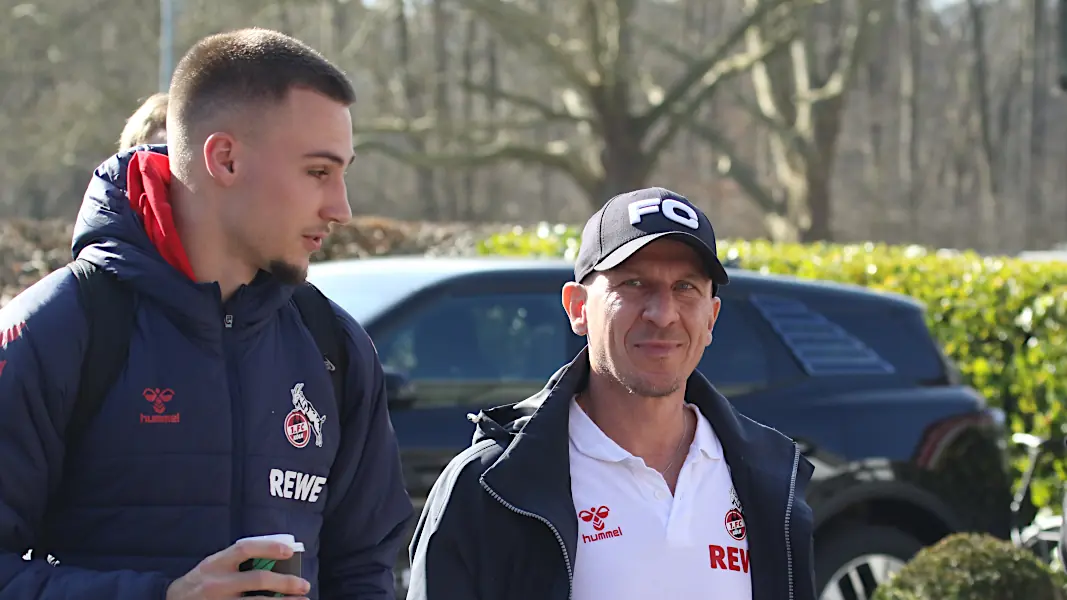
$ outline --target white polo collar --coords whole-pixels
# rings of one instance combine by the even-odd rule
[[[598,427],[578,404],[576,395],[570,402],[569,435],[570,441],[579,452],[591,458],[606,462],[639,462],[643,464],[643,460],[634,456],[620,446]],[[710,424],[694,405],[687,403],[686,408],[694,413],[697,419],[697,428],[687,458],[689,460],[702,456],[708,459],[718,460],[722,458],[722,447]]]

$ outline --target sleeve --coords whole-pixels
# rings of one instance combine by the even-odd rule
[[[0,600],[105,600],[163,599],[170,581],[161,574],[126,571],[98,572],[71,567],[53,566],[43,559],[25,560],[22,556],[38,542],[49,493],[56,488],[61,475],[64,449],[63,434],[74,397],[88,329],[78,303],[76,282],[70,272],[60,271],[46,277],[0,309],[0,428]]]
[[[478,485],[475,454],[480,449],[472,447],[455,458],[444,470],[429,493],[410,545],[411,578],[406,600],[481,600],[478,583],[476,557],[475,536],[470,527],[480,522],[478,506],[480,491],[473,488]]]
[[[341,600],[395,599],[395,589],[393,569],[400,554],[413,508],[404,483],[398,444],[389,416],[384,373],[373,344],[366,332],[340,309],[335,306],[349,340],[349,367],[345,387],[352,406],[346,410],[346,420],[342,425],[342,442],[330,476],[337,484],[331,491],[325,513],[320,551],[320,584],[322,597]]]

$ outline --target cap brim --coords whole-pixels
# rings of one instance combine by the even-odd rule
[[[594,271],[606,271],[617,267],[651,242],[668,237],[672,237],[687,244],[697,251],[703,260],[707,271],[713,283],[724,285],[729,284],[729,278],[724,267],[713,250],[698,237],[688,233],[676,231],[669,231],[640,237],[624,244],[612,252],[593,267]]]

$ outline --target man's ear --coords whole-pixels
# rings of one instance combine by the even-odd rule
[[[568,316],[572,330],[576,335],[583,336],[587,335],[588,331],[588,326],[585,309],[587,298],[587,291],[584,285],[573,282],[568,282],[563,286],[562,293],[562,304]]]
[[[718,318],[721,307],[721,299],[717,297],[713,297],[712,299],[712,311],[711,309],[708,325],[708,331],[706,341],[706,346],[711,344],[713,337],[713,330]]]
[[[205,164],[209,175],[220,185],[225,187],[231,185],[236,177],[236,168],[238,160],[237,143],[235,139],[231,134],[223,132],[217,132],[212,134],[205,140],[203,148]]]

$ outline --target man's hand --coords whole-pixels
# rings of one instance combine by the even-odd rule
[[[286,560],[293,556],[293,550],[287,545],[265,540],[243,540],[205,559],[186,575],[174,581],[167,590],[166,600],[234,600],[246,592],[257,591],[268,591],[283,594],[287,600],[306,600],[305,596],[310,590],[310,583],[299,577],[262,570],[239,571],[239,566],[244,562],[254,558]]]

